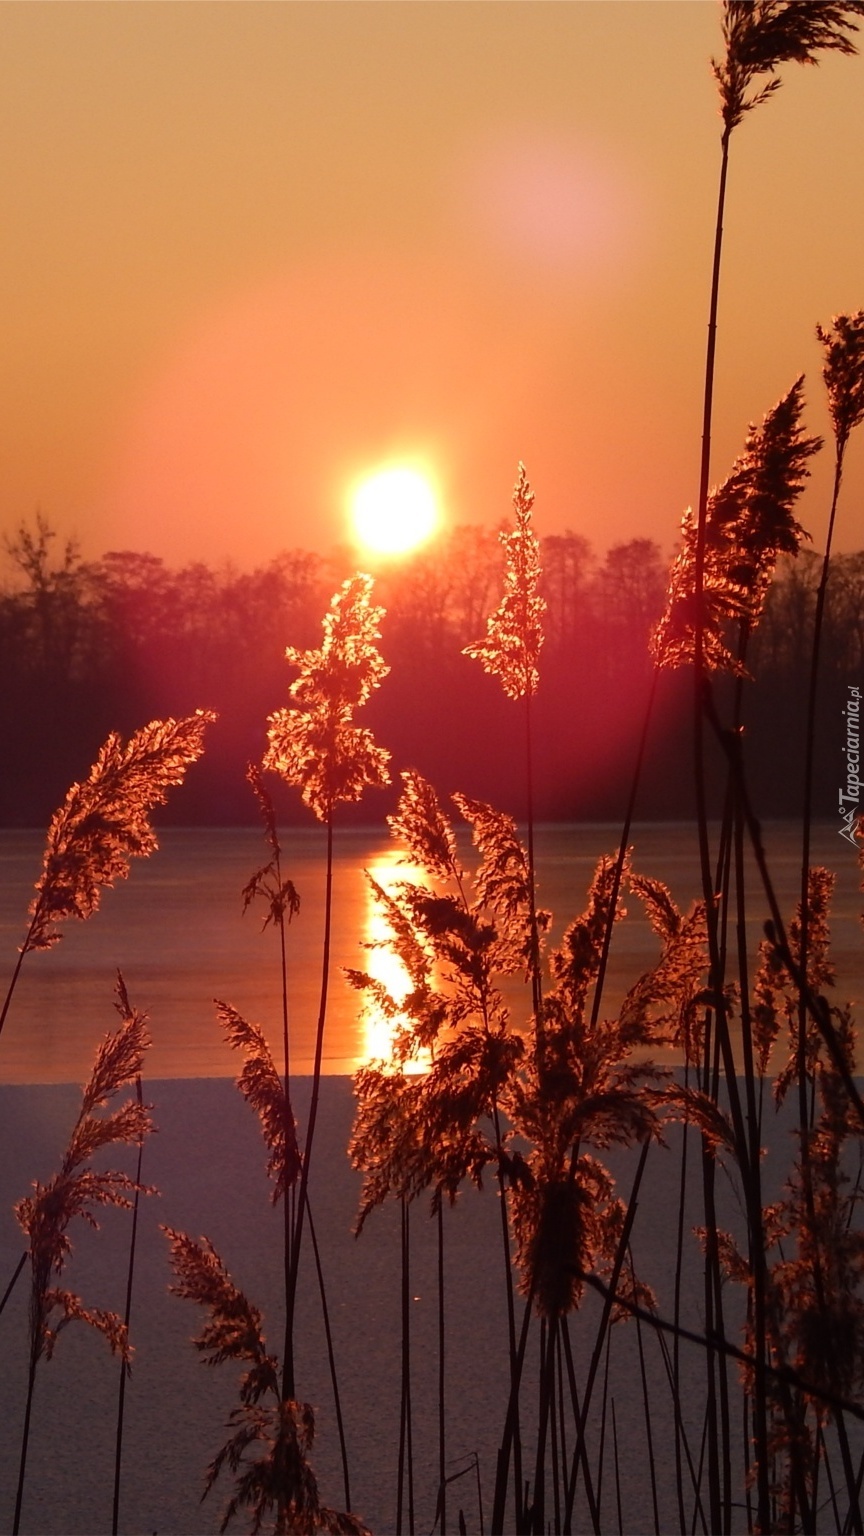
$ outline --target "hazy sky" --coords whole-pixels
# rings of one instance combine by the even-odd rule
[[[61,532],[77,534],[88,557],[116,548],[148,549],[169,559],[260,563],[287,546],[326,549],[346,536],[345,487],[361,471],[395,455],[426,460],[439,481],[449,522],[495,521],[506,512],[519,458],[535,486],[538,531],[578,530],[598,546],[646,534],[671,547],[684,506],[696,497],[703,356],[720,125],[708,59],[721,45],[715,0],[452,0],[154,1],[6,0],[0,7],[0,129],[3,215],[0,242],[0,521],[7,532],[40,509]],[[747,428],[805,370],[811,428],[826,430],[814,323],[864,304],[864,59],[827,58],[818,69],[786,68],[781,91],[734,134],[721,317],[714,479],[725,475]],[[864,444],[853,442],[839,546],[864,546]],[[818,539],[825,525],[827,454],[800,515]]]

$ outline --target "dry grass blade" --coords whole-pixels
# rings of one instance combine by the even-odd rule
[[[166,801],[168,788],[182,783],[187,769],[202,753],[205,727],[217,718],[211,711],[200,711],[181,720],[154,721],[135,734],[124,748],[119,736],[113,732],[103,746],[87,780],[70,788],[63,806],[56,813],[49,828],[42,871],[30,909],[31,925],[23,950],[48,948],[61,938],[54,925],[69,918],[87,919],[98,907],[102,889],[128,875],[131,857],[150,855],[157,847],[156,835],[148,819],[152,808]]]
[[[260,1027],[247,1021],[231,1006],[217,1000],[216,1005],[218,1016],[230,1046],[243,1052],[245,1059],[238,1081],[239,1089],[258,1115],[265,1141],[270,1153],[268,1173],[274,1180],[272,1199],[274,1203],[296,1182],[301,1166],[294,1116],[265,1038]]]

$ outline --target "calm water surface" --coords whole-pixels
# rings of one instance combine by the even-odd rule
[[[104,894],[101,910],[86,923],[68,922],[55,949],[27,956],[0,1048],[0,1082],[74,1082],[86,1078],[96,1042],[116,1023],[111,997],[117,969],[122,969],[133,1005],[149,1012],[153,1044],[147,1075],[160,1078],[232,1076],[236,1063],[221,1037],[212,1001],[219,997],[262,1026],[276,1046],[280,1032],[278,942],[272,929],[262,932],[263,905],[243,915],[240,891],[267,853],[259,828],[163,830],[160,851],[149,860],[135,860],[129,880]],[[345,984],[339,967],[370,964],[361,943],[377,936],[375,912],[363,870],[382,880],[395,876],[398,850],[384,832],[360,829],[337,835],[334,892],[334,942],[324,1068],[330,1074],[352,1073],[361,1061],[381,1051],[380,1037],[360,1013],[357,995]],[[293,1070],[310,1072],[320,983],[324,836],[316,828],[286,834],[286,868],[301,895],[301,910],[288,933]],[[537,837],[539,901],[555,913],[554,937],[582,908],[597,856],[617,848],[617,825],[543,826]],[[839,996],[864,1001],[864,972],[857,859],[831,823],[815,829],[813,861],[827,864],[837,875],[832,927]],[[0,934],[9,974],[26,925],[25,914],[41,863],[42,833],[3,830],[0,834]],[[698,892],[694,829],[686,824],[638,824],[633,833],[635,869],[666,880],[679,904],[686,908]],[[656,942],[634,898],[628,899],[630,916],[616,927],[607,1000],[610,1010],[658,951]],[[789,912],[798,897],[796,826],[777,822],[766,827],[766,840],[782,905]],[[755,952],[766,910],[757,892],[752,903],[751,949]],[[469,869],[474,859],[467,843],[462,852]],[[514,996],[514,1019],[524,1002]]]

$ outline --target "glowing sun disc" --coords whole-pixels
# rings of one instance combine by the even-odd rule
[[[393,466],[379,470],[362,479],[355,488],[351,500],[351,513],[356,537],[365,547],[380,554],[396,555],[408,552],[423,543],[433,532],[438,520],[437,498],[430,480],[420,471],[406,467]]]

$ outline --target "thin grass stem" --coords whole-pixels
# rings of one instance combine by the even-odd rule
[[[613,1450],[618,1528],[619,1536],[624,1536],[624,1531],[618,1443],[616,1414],[614,1395],[611,1399],[611,1411],[613,1446]]]
[[[286,1330],[283,1363],[283,1398],[290,1400],[296,1398],[294,1350],[294,1333],[299,1262],[307,1200],[310,1163],[318,1110],[330,968],[332,917],[333,866],[333,819],[331,811],[327,818],[326,868],[321,980],[312,1085],[294,1231],[292,1235],[292,1247],[286,1306]]]
[[[311,1202],[307,1199],[307,1215],[322,1308],[322,1313],[328,1356],[328,1362],[334,1399],[334,1408],[337,1422],[343,1477],[345,1511],[351,1512],[351,1499],[347,1447],[332,1334],[323,1270],[312,1212]]]
[[[601,1531],[600,1512],[600,1489],[595,1490],[586,1443],[583,1435],[580,1450],[583,1480],[593,1530],[596,1536],[600,1536]],[[567,1317],[561,1319],[561,1334],[563,1340],[569,1387],[577,1431],[582,1415],[577,1385]],[[566,1534],[570,1529],[565,1511],[564,1528]],[[602,1478],[602,1463],[600,1470]]]
[[[120,1368],[115,1445],[114,1476],[112,1511],[112,1536],[118,1536],[126,1387],[129,1374],[129,1365],[125,1359],[121,1359]],[[135,1267],[143,1155],[143,1136],[138,1143],[134,1193],[133,1197],[130,1241],[124,1313],[124,1323],[128,1337],[131,1317]],[[139,1073],[135,1081],[136,1097],[139,1106],[143,1106],[142,1080]]]
[[[651,1420],[650,1402],[641,1325],[641,1320],[636,1317],[636,1328],[646,1436],[646,1441],[652,1497],[652,1504],[655,1536],[660,1536],[656,1468]],[[635,1272],[633,1264],[632,1249],[628,1249],[628,1260],[632,1278],[635,1285]]]
[[[445,1386],[445,1289],[443,1203],[439,1202],[437,1214],[437,1225],[438,1263],[437,1268],[438,1290],[438,1423],[439,1457],[439,1504],[441,1536],[446,1536],[446,1409]]]
[[[579,1462],[584,1444],[588,1410],[602,1350],[618,1282],[636,1214],[638,1195],[647,1159],[650,1143],[645,1139],[642,1147],[612,1271],[609,1290],[605,1297],[603,1311],[585,1385],[577,1433],[577,1443],[573,1453],[568,1481],[565,1517],[565,1531],[569,1531],[573,1511]]]
[[[28,1256],[28,1252],[26,1249],[21,1255],[0,1302],[0,1313],[1,1315],[14,1289],[26,1263]]]

